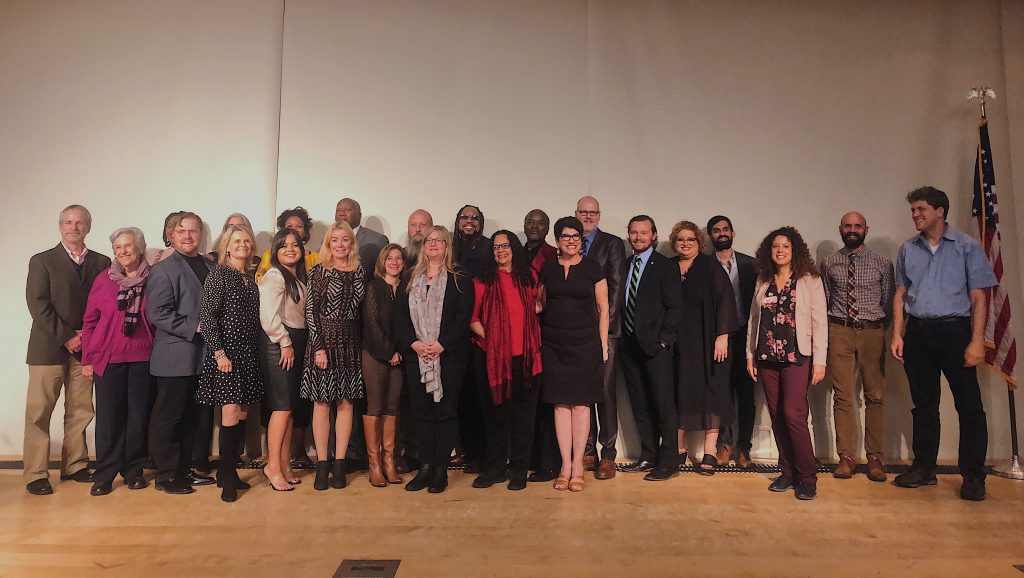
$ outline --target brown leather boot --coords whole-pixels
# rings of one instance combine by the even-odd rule
[[[727,466],[730,461],[732,453],[730,446],[724,445],[717,451],[716,460],[720,466]]]
[[[753,464],[752,460],[748,451],[740,449],[737,449],[736,465],[741,469],[745,470],[751,468]]]
[[[833,477],[840,479],[848,479],[852,477],[856,469],[856,462],[851,456],[841,455],[838,466],[833,473]]]
[[[403,482],[397,470],[395,463],[395,443],[397,420],[397,416],[391,415],[385,415],[380,418],[382,453],[384,474],[388,482],[392,484],[399,484]]]
[[[381,417],[365,415],[363,421],[368,462],[369,480],[372,486],[377,487],[386,487],[388,484],[384,477],[381,456],[380,444],[381,446],[379,423]]]
[[[868,472],[867,476],[871,481],[880,482],[886,481],[887,477],[882,463],[878,457],[874,456],[869,456],[867,463]]]

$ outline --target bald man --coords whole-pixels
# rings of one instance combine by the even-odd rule
[[[625,244],[621,238],[599,229],[601,214],[599,202],[593,196],[584,196],[578,200],[575,215],[584,226],[583,253],[586,258],[596,260],[604,271],[608,287],[609,324],[608,347],[608,360],[604,368],[604,402],[597,404],[597,412],[591,412],[591,426],[584,457],[584,464],[587,469],[595,469],[595,479],[609,479],[615,476],[615,469],[617,430],[617,382],[615,366],[616,354],[621,336],[620,314],[625,292],[622,281],[624,265],[626,258]],[[645,471],[651,469],[642,461],[625,467],[624,471]],[[596,447],[599,440],[602,447],[599,461]]]
[[[336,222],[346,221],[352,228],[357,242],[360,261],[368,278],[372,278],[376,260],[381,249],[390,242],[385,235],[361,225],[362,216],[360,203],[350,198],[343,198],[336,204],[335,218]]]
[[[868,479],[882,483],[886,478],[883,462],[884,430],[883,394],[885,385],[884,367],[885,327],[891,318],[895,288],[893,263],[867,248],[864,244],[868,231],[866,220],[859,212],[848,212],[842,218],[838,229],[845,247],[823,260],[821,270],[826,295],[829,323],[828,366],[832,379],[834,398],[834,420],[839,463],[834,472],[835,478],[848,479],[854,475],[857,465],[857,437],[854,401],[856,394],[856,372],[860,372],[865,405],[864,446],[867,459]]]
[[[422,243],[428,229],[433,226],[433,222],[432,215],[427,211],[423,209],[417,209],[410,214],[407,223],[407,232],[408,242],[406,249],[407,269],[416,263],[422,244]]]

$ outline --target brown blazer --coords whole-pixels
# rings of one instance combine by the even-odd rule
[[[802,355],[812,357],[812,365],[826,366],[828,339],[828,328],[827,309],[823,283],[820,277],[806,275],[796,281],[796,329],[798,350]],[[758,281],[751,304],[747,332],[747,359],[753,358],[756,352],[761,308],[761,303],[771,282]]]
[[[111,266],[110,258],[89,249],[84,261],[80,278],[75,265],[61,243],[55,247],[30,258],[26,290],[26,299],[32,322],[28,347],[27,360],[28,365],[59,365],[66,362],[70,354],[64,347],[64,343],[73,336],[75,332],[82,329],[84,313],[88,296],[94,279]]]

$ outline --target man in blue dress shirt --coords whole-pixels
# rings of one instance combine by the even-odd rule
[[[979,501],[985,498],[985,462],[988,441],[986,416],[982,402],[976,368],[985,358],[984,334],[987,317],[985,289],[997,285],[994,273],[982,247],[975,239],[947,225],[949,201],[945,193],[932,187],[922,187],[909,193],[907,199],[918,234],[906,241],[900,249],[895,268],[896,293],[894,297],[892,355],[903,364],[908,378],[913,405],[913,465],[909,471],[896,477],[895,485],[910,488],[936,484],[935,472],[940,436],[940,372],[946,377],[953,395],[960,422],[959,458],[958,463],[963,480],[960,495],[965,500]]]

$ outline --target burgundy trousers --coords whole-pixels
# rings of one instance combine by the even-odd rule
[[[816,484],[816,462],[808,426],[809,407],[807,398],[811,374],[811,364],[809,359],[799,363],[756,362],[758,379],[763,387],[772,423],[772,429],[779,452],[779,464],[783,475],[798,483]]]

